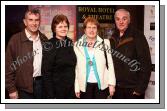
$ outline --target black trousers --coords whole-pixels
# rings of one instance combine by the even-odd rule
[[[42,94],[42,77],[39,77],[35,79],[34,77],[33,82],[33,93],[30,93],[22,90],[18,90],[18,93],[19,99],[42,99],[43,95]]]
[[[107,88],[104,90],[99,90],[98,88],[98,84],[96,83],[87,83],[86,90],[86,92],[81,92],[80,98],[83,99],[106,99],[109,94],[109,89]]]
[[[139,96],[133,94],[134,90],[133,88],[124,88],[116,87],[115,90],[115,92],[112,98],[115,99],[144,99],[144,94],[142,94]]]
[[[74,88],[74,84],[60,84],[56,87],[55,87],[54,91],[55,90],[54,92],[55,94],[55,98],[58,99],[76,99]]]

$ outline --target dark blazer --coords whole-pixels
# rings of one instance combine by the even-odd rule
[[[19,88],[19,90],[23,90],[27,92],[32,93],[33,91],[33,42],[31,41],[26,37],[25,30],[22,31],[12,36],[8,44],[5,55],[5,86],[9,93],[11,93],[17,91]],[[47,37],[40,32],[39,33],[41,42],[43,45],[43,42],[47,41]]]
[[[133,88],[134,90],[135,91],[141,93],[141,94],[145,92],[146,88],[147,88],[151,73],[151,58],[148,44],[144,34],[143,34],[134,28],[130,26],[129,27],[125,32],[124,34],[120,39],[119,32],[117,29],[111,38],[110,41],[111,42],[112,54],[115,69],[116,81],[116,85],[120,87],[127,88]]]
[[[67,37],[66,37],[64,41],[58,40],[55,36],[48,41],[49,46],[48,51],[46,51],[44,52],[42,68],[44,84],[44,98],[60,98],[64,95],[63,94],[67,93],[74,92],[74,88],[75,72],[76,60],[76,56],[73,49],[73,44],[72,40]],[[68,92],[69,87],[72,87],[72,89]],[[60,96],[61,94],[61,97]]]

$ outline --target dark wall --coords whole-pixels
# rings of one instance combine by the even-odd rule
[[[24,5],[16,5],[18,6],[14,5],[6,5],[5,8],[5,42],[7,47],[7,44],[11,36],[16,33],[20,31],[24,28],[23,20],[24,16],[25,13],[28,8],[28,6]]]
[[[130,12],[131,16],[131,24],[138,29],[143,32],[144,32],[144,5],[118,5],[120,6],[116,6],[116,9],[124,8],[128,10]]]

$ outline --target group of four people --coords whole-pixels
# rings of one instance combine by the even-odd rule
[[[25,28],[23,31],[16,34],[10,39],[6,50],[5,61],[6,61],[5,68],[5,86],[9,93],[9,98],[14,99],[20,98],[21,99],[46,99],[50,98],[61,99],[72,99],[76,98],[87,99],[106,99],[109,95],[116,99],[135,99],[144,98],[144,94],[148,84],[151,72],[151,62],[149,48],[145,36],[141,33],[130,26],[130,13],[124,9],[120,9],[115,12],[115,17],[116,29],[110,40],[99,37],[98,32],[100,25],[97,20],[91,17],[87,17],[83,23],[84,35],[77,41],[73,45],[73,42],[67,35],[69,28],[69,22],[66,16],[61,14],[54,17],[52,21],[51,28],[53,36],[50,40],[39,31],[40,19],[41,19],[39,11],[35,9],[26,11],[24,20]],[[117,52],[116,56],[113,52]],[[124,56],[124,60],[120,57]],[[136,60],[136,63],[131,63]],[[131,70],[135,68],[137,70]]]

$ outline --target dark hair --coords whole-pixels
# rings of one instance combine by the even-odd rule
[[[61,14],[57,14],[59,15],[54,16],[53,21],[52,19],[51,29],[54,37],[56,35],[55,30],[54,32],[56,25],[57,25],[61,22],[65,21],[67,24],[69,30],[69,23],[68,19],[65,15]]]
[[[26,18],[27,14],[30,13],[35,15],[39,14],[40,16],[40,10],[36,8],[32,9],[28,9],[25,13],[25,17],[23,18]]]
[[[84,30],[85,29],[88,22],[94,23],[97,27],[98,30],[100,28],[100,24],[99,23],[95,18],[91,17],[87,17],[84,22],[83,25]]]

